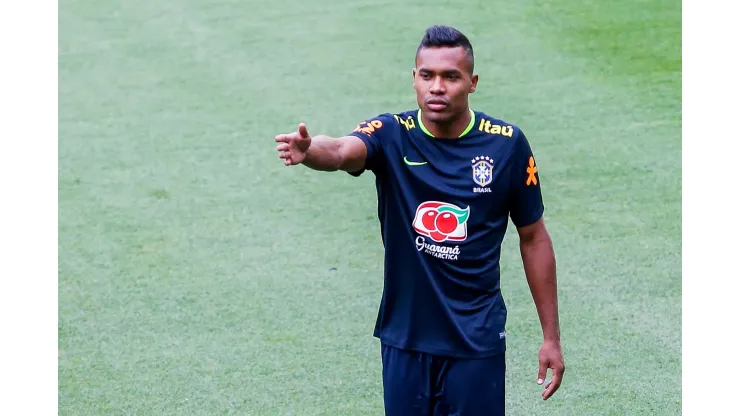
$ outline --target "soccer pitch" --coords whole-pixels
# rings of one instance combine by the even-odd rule
[[[135,0],[120,2],[66,0],[59,2],[59,413],[65,415],[381,415],[383,410],[379,343],[371,336],[381,295],[383,262],[373,178],[284,167],[276,155],[273,137],[306,122],[310,132],[344,136],[363,120],[382,112],[399,112],[416,106],[411,80],[414,53],[426,27],[433,24],[453,25],[471,37],[480,84],[471,98],[472,107],[521,126],[537,157],[549,228],[557,255],[562,341],[567,369],[561,389],[546,403],[536,382],[540,326],[520,262],[516,233],[511,225],[502,253],[502,291],[508,307],[507,406],[510,415],[679,415],[681,408],[681,2],[661,0],[589,1],[337,1]]]

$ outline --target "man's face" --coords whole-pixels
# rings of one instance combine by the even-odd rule
[[[450,122],[468,111],[468,95],[474,92],[478,81],[478,75],[471,75],[471,68],[464,47],[434,47],[432,48],[422,48],[418,53],[416,59],[416,67],[413,72],[414,80],[413,84],[417,94],[417,101],[425,116],[430,122],[446,123]]]

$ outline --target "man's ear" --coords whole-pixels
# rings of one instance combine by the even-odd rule
[[[472,76],[472,81],[469,93],[474,93],[477,87],[478,79],[478,75],[476,74]]]

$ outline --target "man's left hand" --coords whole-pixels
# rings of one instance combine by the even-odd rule
[[[545,389],[542,394],[543,400],[547,400],[557,391],[560,386],[565,369],[562,351],[559,341],[545,341],[539,351],[539,365],[538,384],[543,384],[546,378],[548,368],[552,369],[552,379],[545,385]]]

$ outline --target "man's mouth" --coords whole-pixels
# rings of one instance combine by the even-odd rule
[[[445,109],[448,105],[446,101],[442,99],[436,98],[434,98],[427,101],[427,106],[430,110],[435,111],[441,111]]]

